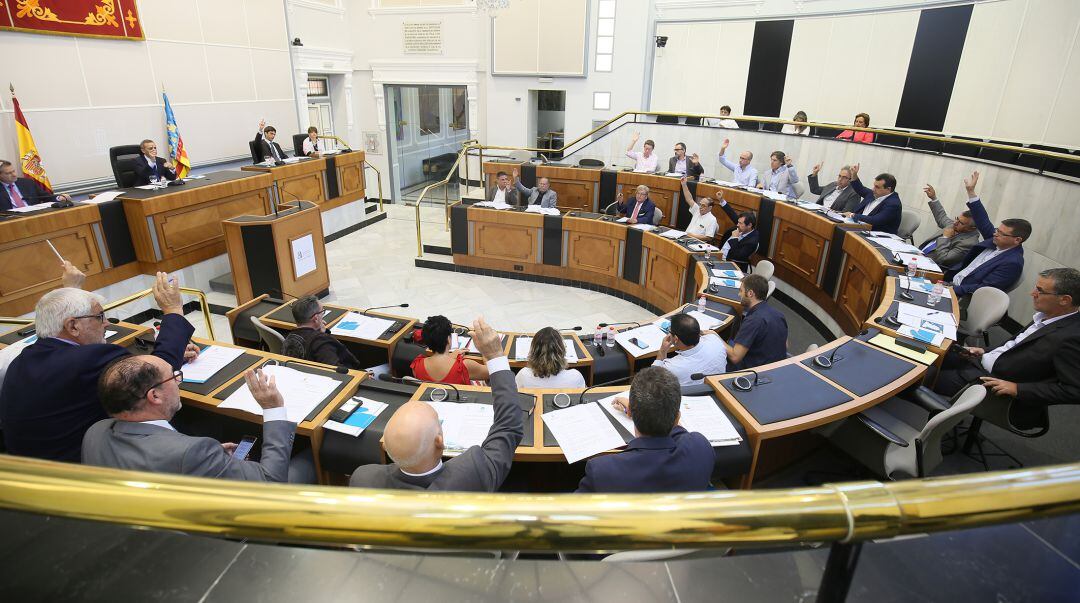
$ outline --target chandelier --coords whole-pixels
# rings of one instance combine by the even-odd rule
[[[509,8],[510,4],[510,0],[475,0],[476,7],[480,10],[488,12],[493,12],[502,9]]]

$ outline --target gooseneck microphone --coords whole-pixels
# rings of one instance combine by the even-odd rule
[[[574,327],[555,329],[560,332],[567,331],[581,331],[583,327],[579,326],[574,326]]]
[[[429,384],[438,387],[447,386],[455,391],[455,401],[466,401],[468,398],[462,395],[458,388],[452,384],[447,383],[431,382],[421,380],[411,376],[407,376],[399,378],[384,373],[379,375],[379,380],[393,382],[408,385],[416,385]]]
[[[623,382],[627,381],[632,377],[628,375],[628,376],[594,385],[586,388],[579,395],[578,404],[581,404],[586,393],[595,388],[602,387],[619,384]]]
[[[641,323],[637,322],[627,321],[625,322],[603,323],[598,324],[599,327],[606,327],[628,325],[633,325],[636,327],[640,327]]]
[[[741,391],[750,391],[759,384],[759,375],[754,369],[746,369],[746,371],[753,374],[753,381],[751,382],[748,376],[744,375],[735,378],[732,382],[733,387]]]
[[[607,215],[609,209],[618,204],[618,200],[614,201],[603,209],[601,213]]]
[[[844,357],[838,354],[839,350],[847,343],[842,344],[833,349],[832,353],[828,357],[823,354],[817,356],[813,359],[813,363],[817,366],[823,369],[829,369],[837,362],[841,361]],[[855,337],[866,335],[869,331],[869,329],[862,329]]]
[[[361,315],[368,315],[368,312],[374,310],[400,307],[401,308],[408,308],[410,304],[406,303],[402,303],[398,304],[394,304],[384,306],[370,307],[361,311]]]

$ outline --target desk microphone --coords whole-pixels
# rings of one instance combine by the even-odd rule
[[[567,331],[581,331],[582,327],[579,325],[580,326],[576,326],[568,328],[565,328],[555,329],[560,332]]]
[[[284,193],[294,198],[297,202],[296,212],[303,210],[302,205],[304,201],[297,195],[289,191],[282,187],[278,187],[279,192]],[[277,207],[275,203],[275,218],[279,217],[278,216]]]
[[[608,210],[612,208],[613,206],[617,205],[618,201],[616,201],[618,200],[614,201],[603,209],[601,213],[607,215],[608,215]]]
[[[627,321],[628,322],[604,323],[599,323],[598,326],[601,327],[605,327],[627,325],[633,325],[636,327],[640,327],[641,323],[637,322],[633,322]]]
[[[421,380],[411,376],[407,376],[399,378],[384,373],[379,375],[379,380],[388,381],[408,385],[414,385],[419,386],[424,384],[428,384],[439,387],[447,386],[455,391],[455,401],[466,401],[468,398],[462,395],[459,389],[452,384],[445,383],[429,382]]]
[[[399,304],[395,304],[383,306],[373,307],[368,308],[362,311],[361,310],[361,314],[366,316],[370,311],[374,310],[399,307],[404,308],[408,308],[410,304],[406,303],[401,303]]]
[[[843,360],[843,356],[837,354],[844,344],[835,347],[829,357],[823,354],[816,356],[813,360],[814,365],[823,369],[829,369],[837,362]],[[856,337],[866,335],[869,331],[868,329],[864,329],[856,335]]]
[[[897,313],[896,313],[882,317],[881,321],[887,324],[898,327],[902,324],[898,319]]]
[[[583,401],[584,395],[591,390],[595,388],[619,384],[628,380],[632,377],[628,374],[627,376],[617,379],[605,382],[588,387],[579,394],[578,403],[580,405]]]
[[[753,373],[754,378],[752,383],[747,375],[742,375],[735,378],[732,382],[733,387],[738,390],[746,392],[750,391],[759,384],[760,378],[758,373],[752,369],[746,369],[747,372]]]

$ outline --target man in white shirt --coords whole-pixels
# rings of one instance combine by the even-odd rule
[[[707,197],[694,198],[689,190],[687,183],[688,179],[685,175],[681,179],[682,192],[684,201],[688,204],[692,218],[686,230],[687,234],[699,239],[708,240],[714,237],[718,229],[718,222],[712,212],[712,200]]]
[[[682,313],[671,316],[670,332],[663,340],[654,366],[662,367],[672,372],[678,379],[681,386],[702,384],[704,380],[695,380],[690,377],[697,372],[707,376],[726,372],[727,358],[726,348],[718,335],[710,331],[702,333],[698,321],[688,314]],[[673,348],[679,354],[671,358],[667,357]]]
[[[634,172],[653,173],[657,171],[658,163],[658,157],[653,151],[655,147],[655,143],[651,140],[645,140],[642,153],[633,150],[637,143],[640,137],[640,133],[634,133],[631,144],[627,147],[626,154],[627,157],[635,160]]]
[[[499,171],[496,176],[497,187],[493,191],[491,196],[488,200],[497,204],[502,203],[515,206],[518,205],[518,194],[513,186],[510,175],[503,171]]]
[[[739,156],[738,164],[733,163],[726,158],[726,151],[730,143],[730,139],[724,139],[719,154],[719,159],[720,163],[733,172],[735,183],[743,186],[754,187],[758,186],[758,173],[755,167],[750,164],[753,158],[752,152],[748,151],[743,151]]]
[[[730,129],[738,129],[739,127],[736,121],[727,117],[731,112],[731,106],[724,105],[720,109],[721,118],[706,118],[703,125],[714,127],[718,127]]]

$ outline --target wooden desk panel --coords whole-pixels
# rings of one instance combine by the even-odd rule
[[[841,314],[835,317],[848,332],[856,331],[869,315],[880,298],[881,288],[884,281],[887,267],[884,261],[868,242],[859,235],[845,236],[843,246],[845,257],[836,298]]]
[[[539,264],[539,246],[543,216],[539,214],[529,214],[518,212],[486,210],[482,208],[469,208],[468,213],[470,224],[473,251],[476,257],[532,264]],[[474,222],[478,215],[483,218]],[[481,215],[476,212],[486,212]]]
[[[326,202],[325,190],[325,179],[326,159],[320,158],[305,160],[290,164],[279,166],[269,167],[257,165],[245,166],[240,170],[268,173],[272,176],[276,185],[280,191],[285,191],[279,197],[279,202],[293,201],[297,198],[320,205]]]
[[[837,225],[826,218],[784,203],[776,203],[774,211],[774,228],[776,237],[771,249],[776,264],[786,268],[814,288],[820,288],[824,263]]]
[[[670,308],[679,306],[683,301],[683,292],[686,276],[688,252],[678,244],[658,236],[649,236],[643,240],[643,245],[648,251],[644,285],[645,301],[661,308]]]
[[[364,151],[355,151],[350,153],[341,154],[334,156],[335,168],[337,173],[338,189],[339,197],[329,200],[319,208],[325,211],[366,197],[366,185],[364,168],[366,157]]]
[[[563,211],[594,211],[594,201],[600,178],[600,170],[584,168],[556,167],[541,165],[536,168],[536,178],[545,177],[549,179],[551,187],[557,194],[557,208]]]
[[[606,222],[576,218],[564,218],[564,228],[567,232],[567,247],[566,266],[571,271],[579,270],[597,274],[613,279],[620,279],[619,271],[626,228]],[[580,280],[589,275],[570,275],[571,279]]]
[[[100,221],[98,208],[92,204],[23,219],[0,222],[0,262],[4,273],[0,280],[0,301],[7,302],[23,296],[35,296],[31,306],[42,293],[59,285],[62,270],[55,255],[49,247],[47,241],[51,242],[60,254],[89,276],[102,273],[104,266],[91,225]]]

